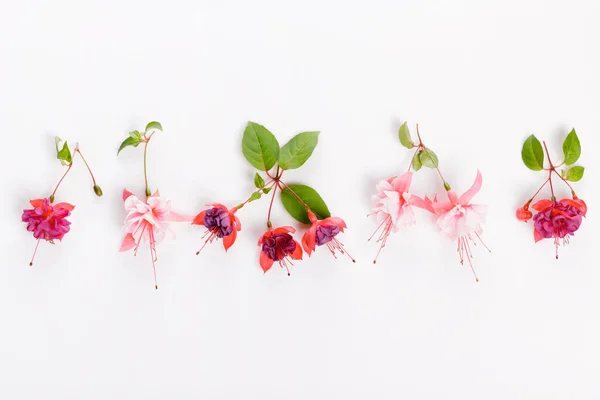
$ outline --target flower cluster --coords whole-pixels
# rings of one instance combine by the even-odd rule
[[[568,244],[570,237],[574,236],[587,212],[587,205],[582,199],[578,198],[573,188],[569,182],[578,182],[583,176],[584,168],[580,166],[574,166],[559,173],[558,168],[572,165],[579,159],[581,152],[581,147],[579,139],[574,129],[567,135],[563,143],[564,161],[556,166],[551,160],[546,143],[541,144],[535,135],[530,135],[523,145],[522,154],[523,161],[528,168],[535,171],[543,171],[547,174],[547,178],[542,185],[530,199],[516,211],[516,218],[520,221],[527,222],[532,219],[534,227],[533,231],[534,239],[536,243],[545,239],[552,239],[555,246],[555,256],[558,260],[558,249],[560,244]],[[570,189],[572,198],[557,200],[553,183],[553,177],[564,183]],[[531,204],[534,200],[547,185],[550,189],[550,199],[543,199]],[[545,150],[548,166],[544,166],[544,150]],[[535,216],[530,208],[537,212]]]
[[[71,214],[75,207],[71,204],[66,202],[54,203],[55,197],[59,187],[72,168],[73,164],[73,156],[79,155],[90,173],[93,183],[93,189],[96,195],[100,197],[103,194],[101,189],[97,184],[94,176],[87,162],[81,153],[77,144],[72,153],[65,141],[61,147],[59,144],[63,141],[56,136],[55,141],[57,156],[63,166],[68,167],[49,197],[30,200],[31,209],[24,209],[21,217],[22,221],[27,224],[27,231],[32,232],[34,237],[37,241],[34,252],[29,265],[32,267],[41,239],[53,244],[55,240],[62,241],[63,237],[70,231],[71,222],[67,219]]]
[[[130,191],[125,189],[122,196],[126,213],[125,222],[125,235],[120,248],[120,252],[125,252],[133,249],[135,256],[141,244],[145,243],[148,245],[152,262],[155,288],[158,289],[156,270],[157,253],[156,247],[164,238],[169,229],[169,222],[191,221],[191,217],[179,214],[171,210],[171,202],[162,198],[158,190],[152,194],[148,184],[146,157],[148,144],[156,131],[162,131],[162,125],[157,122],[151,122],[147,124],[144,134],[137,131],[131,132],[128,138],[124,140],[119,149],[118,154],[125,148],[131,146],[136,147],[140,144],[144,144],[144,164],[145,190],[145,200],[141,199]]]
[[[426,210],[436,216],[436,223],[442,234],[457,242],[457,250],[462,264],[467,260],[477,280],[472,261],[473,256],[472,249],[478,242],[487,248],[481,239],[482,229],[482,224],[485,220],[486,206],[471,203],[472,198],[480,191],[482,184],[482,176],[478,170],[474,185],[459,197],[441,175],[437,154],[423,144],[417,126],[418,144],[414,143],[405,122],[399,130],[400,143],[404,146],[415,151],[407,172],[399,176],[381,181],[377,184],[377,192],[373,197],[373,211],[371,215],[375,215],[378,221],[379,226],[369,240],[374,238],[378,233],[377,241],[381,244],[374,262],[375,264],[382,250],[386,245],[389,235],[393,232],[408,228],[416,223],[414,207]],[[423,198],[410,193],[410,187],[414,174],[411,170],[418,171],[424,166],[436,170],[443,182],[446,193],[447,200],[439,201],[437,193],[432,199],[427,196]]]
[[[326,204],[318,193],[309,186],[298,184],[287,184],[281,179],[285,171],[301,167],[311,156],[318,142],[319,132],[304,132],[295,136],[281,148],[274,135],[263,126],[249,121],[244,133],[242,143],[243,154],[250,164],[268,177],[267,182],[259,173],[255,173],[254,184],[257,189],[243,202],[231,208],[219,203],[209,203],[209,208],[202,211],[194,218],[192,224],[204,226],[206,230],[202,237],[203,243],[197,254],[208,244],[221,238],[226,251],[234,244],[242,225],[236,213],[247,204],[261,198],[272,191],[270,203],[266,219],[267,229],[257,241],[260,248],[259,263],[263,271],[267,272],[276,261],[290,275],[290,268],[293,264],[292,260],[301,260],[304,252],[310,256],[317,247],[325,246],[335,258],[337,253],[346,255],[354,261],[337,237],[345,230],[347,224],[340,218],[331,216]],[[271,213],[278,190],[283,205],[290,215],[300,222],[310,226],[302,238],[302,245],[292,236],[297,230],[290,226],[273,227]]]

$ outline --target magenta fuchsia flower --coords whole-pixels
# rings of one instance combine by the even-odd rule
[[[373,200],[374,204],[373,211],[370,215],[375,215],[380,224],[369,240],[371,240],[381,229],[381,232],[377,240],[381,245],[374,262],[375,263],[382,249],[386,246],[387,240],[390,234],[404,228],[414,225],[416,223],[413,207],[413,200],[409,192],[413,172],[407,172],[400,176],[381,181],[377,185],[377,194],[373,196]]]
[[[201,248],[196,254],[198,255],[205,246],[217,239],[223,239],[223,245],[226,251],[235,243],[237,236],[237,232],[241,230],[241,223],[239,219],[235,214],[238,209],[235,207],[230,210],[220,203],[210,203],[211,208],[201,212],[193,219],[192,224],[205,226],[207,230],[202,239],[205,239],[204,243]]]
[[[53,205],[48,198],[31,200],[30,203],[33,209],[27,209],[23,210],[22,221],[26,223],[28,231],[33,233],[33,236],[38,239],[30,265],[32,267],[39,243],[42,239],[52,243],[56,240],[61,240],[68,231],[69,233],[71,222],[67,220],[75,206],[64,202]]]
[[[554,201],[545,199],[539,201],[532,205],[532,208],[538,212],[533,218],[534,224],[534,241],[538,242],[544,239],[554,239],[556,250],[556,258],[558,258],[558,248],[561,242],[565,246],[569,241],[569,237],[574,235],[581,225],[582,219],[586,214],[587,208],[584,202],[570,199],[565,199],[558,201]]]
[[[470,203],[471,199],[480,191],[482,184],[482,176],[478,170],[476,179],[471,188],[459,197],[453,190],[448,190],[447,193],[449,201],[437,201],[437,195],[433,201],[426,197],[424,199],[416,199],[412,202],[417,206],[431,212],[437,216],[437,224],[443,234],[453,240],[457,240],[458,245],[457,250],[460,256],[460,261],[462,265],[465,258],[467,259],[477,281],[478,281],[472,262],[473,255],[471,245],[476,246],[476,239],[487,249],[481,238],[482,230],[481,224],[485,221],[485,216],[486,206]]]
[[[123,195],[124,206],[127,213],[125,220],[125,228],[126,234],[121,245],[120,252],[124,252],[133,249],[135,256],[142,242],[148,243],[152,260],[155,284],[158,289],[155,264],[157,260],[156,245],[164,239],[166,233],[169,229],[169,222],[184,221],[188,221],[192,219],[176,213],[172,211],[170,201],[162,199],[158,191],[144,201],[141,200],[131,192],[125,189]]]
[[[346,227],[344,220],[338,217],[329,217],[319,221],[314,212],[308,211],[308,217],[311,222],[311,226],[307,232],[303,235],[302,242],[303,247],[307,254],[310,256],[317,246],[321,246],[325,245],[334,257],[336,257],[336,251],[340,252],[341,255],[346,254],[354,263],[355,261],[353,257],[346,251],[342,243],[337,239],[337,235],[341,232],[343,232]]]
[[[288,226],[276,228],[271,228],[262,235],[257,244],[262,247],[259,260],[262,270],[266,273],[272,266],[276,260],[282,268],[285,267],[290,276],[289,266],[293,265],[290,259],[297,260],[302,260],[302,246],[292,237],[291,233],[295,233],[295,228]]]

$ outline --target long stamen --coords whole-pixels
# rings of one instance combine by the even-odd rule
[[[371,236],[372,237],[369,237],[368,241],[372,240],[372,239],[375,235],[388,220],[390,218],[389,214],[377,228]]]
[[[142,222],[143,228],[135,248],[134,251],[134,256],[137,256],[137,253],[139,248],[142,241],[142,239],[146,229],[146,224]]]
[[[35,258],[37,252],[41,239],[41,238],[37,240],[37,243],[35,247],[33,255],[29,264],[29,266],[33,266],[33,262]]]
[[[475,234],[479,240],[482,245],[491,253],[491,251],[488,247],[483,241],[479,234],[476,231]]]
[[[154,235],[151,229],[149,231],[150,249],[153,267],[153,271],[155,286],[156,291],[158,288],[156,271],[155,260],[156,251],[155,248],[155,244]],[[153,248],[154,250],[154,255],[153,252]]]
[[[467,251],[467,259],[469,262],[470,267],[474,276],[475,276],[476,282],[479,282],[479,280],[474,269],[474,267],[472,261],[472,255],[470,247],[468,241],[464,238],[463,237],[463,241],[466,247]]]
[[[391,218],[392,217],[388,217],[389,219],[388,223],[386,226],[382,235],[384,235],[383,238],[377,241],[381,241],[381,245],[373,262],[373,264],[376,264],[382,250],[386,245],[387,239],[389,235],[391,228],[392,223]]]

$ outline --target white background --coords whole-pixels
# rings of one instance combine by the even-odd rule
[[[0,115],[3,142],[0,219],[2,226],[0,281],[0,398],[10,399],[600,399],[597,380],[600,369],[600,275],[597,246],[598,173],[593,162],[599,146],[600,108],[600,4],[595,1],[414,1],[324,2],[212,1],[105,1],[2,2],[0,25]],[[154,291],[149,255],[118,254],[124,214],[120,193],[124,187],[143,193],[142,150],[129,148],[116,158],[117,147],[131,129],[141,129],[149,120],[160,120],[166,131],[156,136],[149,150],[150,185],[172,199],[175,210],[196,214],[209,200],[234,205],[251,193],[253,171],[241,154],[240,142],[246,120],[262,122],[283,142],[300,131],[321,130],[320,143],[305,168],[287,173],[289,182],[305,182],[318,189],[334,214],[344,217],[350,227],[342,239],[358,261],[335,260],[323,249],[295,266],[290,278],[277,266],[264,276],[258,264],[257,240],[264,227],[268,201],[255,202],[238,213],[245,228],[227,256],[219,242],[195,257],[203,230],[183,223],[174,227],[178,239],[159,245],[159,291]],[[405,171],[411,154],[397,141],[397,128],[403,120],[418,124],[427,144],[437,152],[446,179],[461,193],[471,184],[479,167],[484,177],[483,189],[474,201],[490,204],[484,237],[494,253],[475,252],[480,284],[458,262],[454,244],[436,233],[429,216],[418,210],[418,227],[392,236],[377,266],[371,263],[378,246],[365,241],[377,225],[367,216],[376,181]],[[573,242],[555,260],[552,242],[533,244],[532,227],[515,221],[514,212],[542,183],[544,175],[527,170],[520,161],[521,142],[532,132],[548,140],[558,160],[562,138],[574,125],[581,138],[586,176],[576,187],[591,209]],[[56,247],[43,242],[34,268],[27,267],[35,242],[19,218],[29,199],[48,195],[63,171],[53,154],[53,135],[79,142],[106,195],[95,199],[87,173],[79,161],[56,198],[76,204],[71,233]],[[433,171],[417,174],[412,190],[420,194],[443,190]],[[276,202],[275,224],[293,223]]]

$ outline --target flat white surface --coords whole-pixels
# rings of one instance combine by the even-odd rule
[[[600,4],[595,1],[464,1],[274,2],[258,1],[106,1],[2,2],[0,22],[0,114],[3,141],[0,220],[2,224],[0,280],[0,398],[13,399],[598,399],[600,272],[597,260],[598,171],[594,164],[600,125]],[[126,149],[118,159],[115,151],[130,129],[141,129],[150,119],[162,122],[166,132],[157,136],[149,151],[150,184],[170,198],[177,211],[196,213],[210,200],[235,205],[251,192],[253,172],[241,154],[240,141],[246,120],[262,122],[283,141],[303,130],[321,130],[320,142],[312,158],[301,170],[289,172],[289,181],[306,182],[320,191],[333,213],[345,218],[350,228],[342,238],[359,262],[332,259],[323,249],[294,267],[290,278],[278,266],[264,276],[259,268],[256,242],[264,226],[268,201],[257,202],[239,212],[245,229],[227,256],[219,243],[195,257],[203,230],[183,224],[174,227],[178,239],[159,245],[159,291],[153,289],[149,255],[118,254],[124,212],[119,192],[125,187],[142,194],[142,150]],[[419,226],[392,237],[377,266],[371,263],[378,246],[365,241],[377,225],[366,217],[376,181],[404,171],[411,155],[397,142],[397,127],[403,121],[418,122],[425,141],[436,151],[447,179],[459,192],[468,188],[480,168],[485,181],[476,201],[491,205],[484,237],[494,254],[475,252],[480,284],[476,284],[468,268],[459,266],[454,244],[437,234],[425,212],[418,212]],[[580,134],[586,176],[576,187],[591,209],[578,234],[556,262],[551,241],[534,245],[531,228],[513,219],[514,211],[545,179],[520,164],[520,145],[530,132],[547,139],[558,157],[562,138],[573,125]],[[72,231],[59,245],[42,244],[35,267],[26,266],[35,243],[19,218],[29,199],[48,194],[63,171],[53,156],[53,134],[80,143],[105,192],[103,199],[94,198],[86,172],[79,163],[56,198],[76,204]],[[433,172],[427,171],[415,176],[414,191],[423,194],[442,189]],[[277,205],[273,221],[281,225],[293,222]]]

